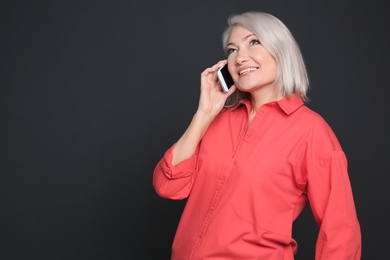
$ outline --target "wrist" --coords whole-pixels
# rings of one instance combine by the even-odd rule
[[[193,120],[200,122],[207,125],[211,123],[214,119],[217,116],[212,114],[203,112],[204,111],[197,110],[195,114],[194,115]]]

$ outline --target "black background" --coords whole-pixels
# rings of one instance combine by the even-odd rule
[[[389,69],[389,17],[383,1],[271,1],[200,1],[114,1],[89,0],[85,1],[2,1],[0,8],[0,26],[1,30],[0,61],[0,259],[169,259],[171,243],[185,201],[167,201],[155,195],[152,185],[152,174],[155,165],[168,147],[177,140],[191,119],[198,102],[200,72],[224,57],[220,37],[230,14],[253,10],[269,12],[282,20],[292,32],[300,46],[308,69],[311,85],[309,106],[322,115],[334,130],[347,155],[350,175],[363,237],[363,259],[385,259],[389,242],[389,125],[388,81]],[[313,259],[317,229],[308,207],[295,223],[294,236],[300,245],[296,259]]]

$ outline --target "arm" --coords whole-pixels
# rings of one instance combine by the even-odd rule
[[[308,196],[314,217],[320,228],[316,246],[316,260],[334,259],[347,260],[359,260],[361,256],[361,239],[360,226],[358,221],[351,187],[347,169],[347,161],[344,154],[341,150],[337,150],[321,158],[319,162],[314,164],[308,182]]]
[[[221,92],[221,87],[217,81],[216,71],[226,63],[226,61],[221,61],[210,68],[208,68],[201,73],[201,91],[198,108],[189,126],[174,147],[173,153],[172,164],[176,164],[192,156],[207,129],[210,124],[222,109],[229,95],[231,95],[235,90],[234,85],[227,93]]]
[[[234,92],[235,88],[234,85],[227,94],[221,91],[221,87],[217,81],[216,71],[227,61],[221,61],[210,68],[205,69],[201,75],[201,91],[198,108],[190,124],[184,133],[176,143],[175,145],[170,148],[159,162],[154,170],[153,183],[156,192],[162,197],[173,199],[182,199],[187,197],[191,189],[196,169],[197,152],[202,138],[207,129],[210,124],[222,109],[228,96]]]

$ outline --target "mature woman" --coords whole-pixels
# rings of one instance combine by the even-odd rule
[[[335,135],[323,118],[305,105],[308,80],[305,67],[299,48],[291,34],[284,24],[272,15],[260,12],[249,12],[229,17],[229,26],[223,34],[223,45],[228,58],[204,70],[201,76],[201,90],[198,108],[189,126],[179,140],[168,149],[155,168],[153,183],[156,192],[162,197],[172,199],[188,199],[176,233],[172,248],[172,260],[193,259],[293,259],[297,251],[297,243],[292,237],[292,224],[309,201],[316,221],[320,227],[316,246],[316,259],[361,259],[361,235],[348,174],[346,157]],[[215,72],[226,63],[235,84],[228,92],[222,92]]]

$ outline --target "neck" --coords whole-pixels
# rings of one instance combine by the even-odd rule
[[[279,100],[283,98],[282,94],[268,93],[265,95],[260,95],[257,93],[251,93],[251,114],[253,113],[255,114],[261,106],[262,106],[267,103]]]

